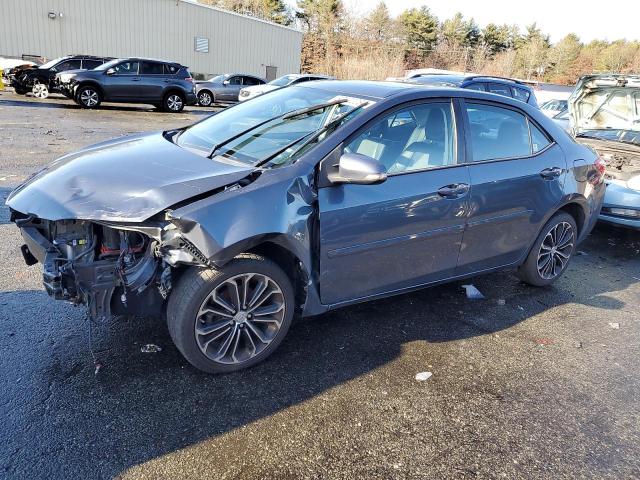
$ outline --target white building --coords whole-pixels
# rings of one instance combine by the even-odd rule
[[[250,73],[271,79],[283,74],[299,72],[302,40],[302,32],[293,28],[199,4],[192,0],[1,0],[0,5],[0,56],[36,55],[50,59],[69,54],[85,54],[115,57],[150,57],[178,62],[189,67],[194,74],[235,73]]]

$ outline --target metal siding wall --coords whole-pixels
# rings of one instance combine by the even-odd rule
[[[207,73],[244,72],[264,76],[266,65],[278,66],[278,75],[299,72],[302,37],[301,32],[226,12],[211,9],[179,0],[2,0],[0,8],[0,55],[12,55],[33,54],[53,58],[71,53],[80,53],[110,56],[143,56],[177,61],[190,67],[193,72]],[[209,53],[199,53],[194,50],[194,36],[209,38]],[[52,21],[47,15],[50,11],[64,15]]]

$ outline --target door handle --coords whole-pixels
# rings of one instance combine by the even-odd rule
[[[458,184],[453,184],[441,187],[436,192],[442,197],[452,199],[458,198],[464,196],[469,190],[469,184],[460,183]]]
[[[557,178],[563,173],[563,169],[559,167],[551,167],[553,168],[549,168],[543,169],[540,173],[541,177],[546,180],[551,180]]]

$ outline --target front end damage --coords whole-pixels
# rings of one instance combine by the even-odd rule
[[[91,319],[104,319],[114,315],[159,315],[170,292],[174,273],[179,265],[209,265],[208,260],[196,247],[183,237],[175,225],[161,218],[153,218],[142,224],[122,224],[96,221],[74,220],[50,221],[12,211],[12,219],[20,229],[24,242],[21,249],[25,262],[29,265],[41,263],[43,271],[43,285],[48,294],[56,299],[68,301],[77,305],[86,305]]]

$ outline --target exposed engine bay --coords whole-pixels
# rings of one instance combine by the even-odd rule
[[[608,180],[616,180],[626,182],[632,181],[635,178],[640,178],[640,146],[632,144],[586,137],[579,137],[580,143],[590,146],[595,149],[598,154],[606,163],[606,169],[605,178]]]
[[[178,233],[176,227],[169,222],[151,221],[146,225],[113,225],[81,220],[65,220],[51,221],[23,215],[13,210],[12,218],[20,228],[26,244],[21,247],[26,264],[42,263],[44,287],[50,296],[76,304],[87,304],[91,319],[100,319],[122,314],[159,314],[171,288],[172,268],[180,264],[206,264],[207,258]]]

